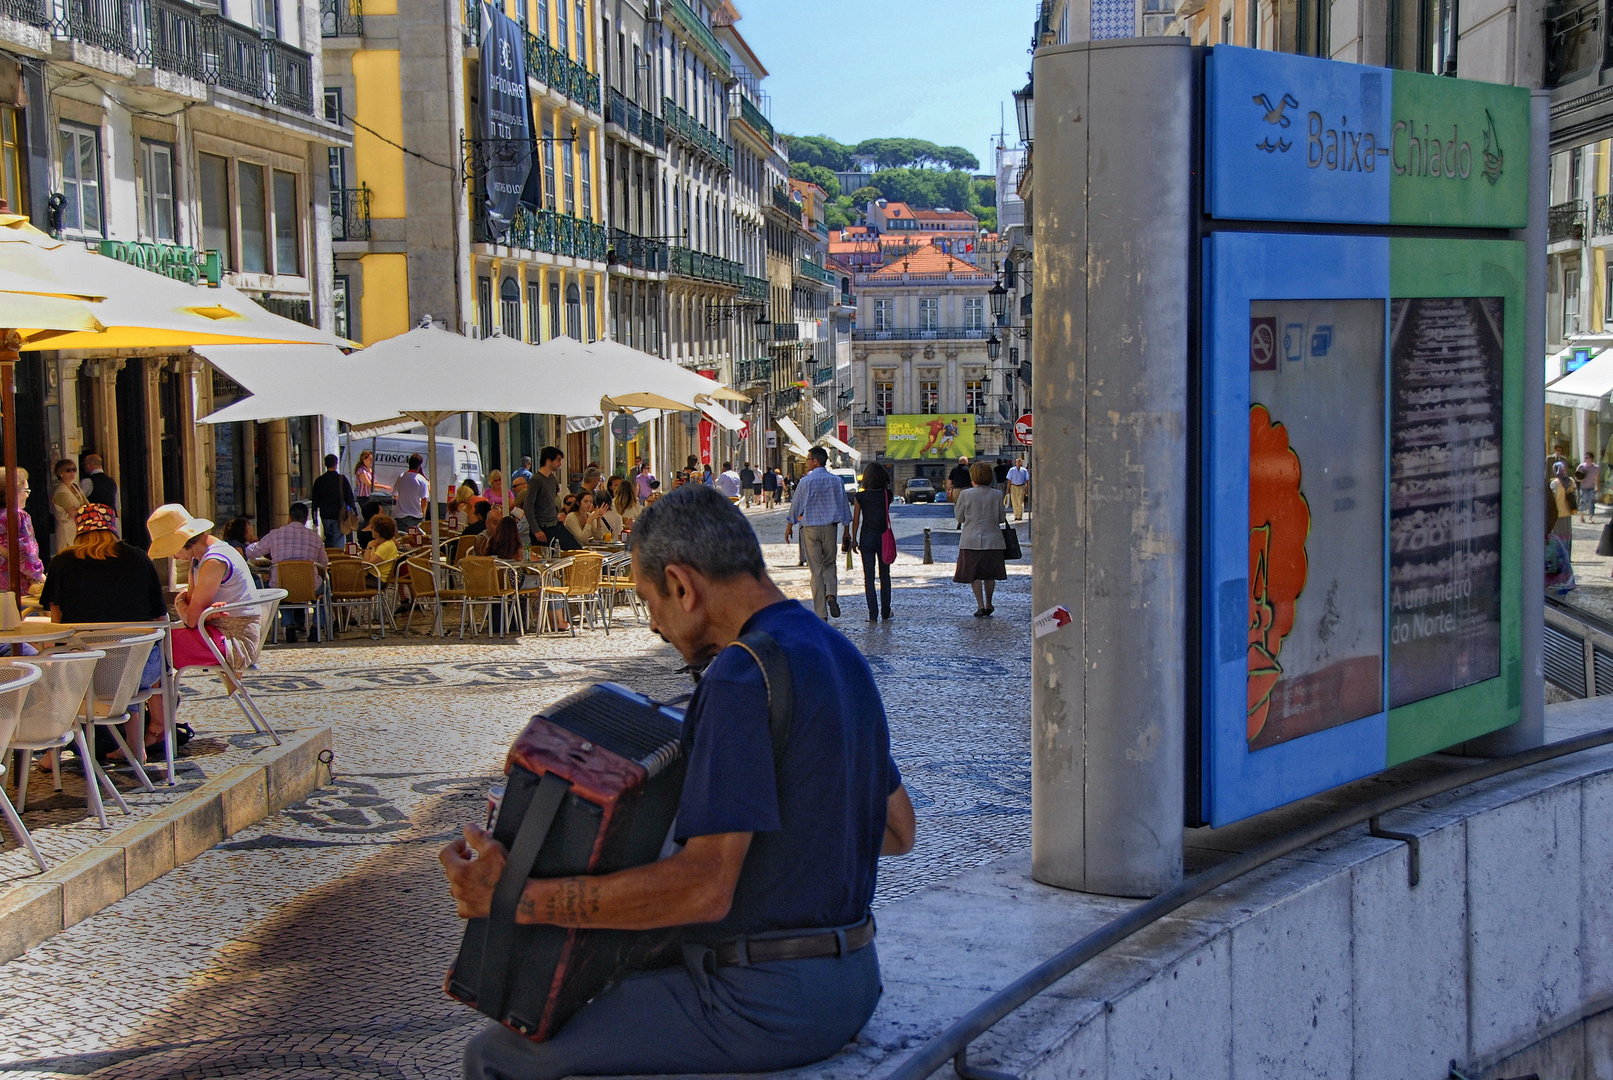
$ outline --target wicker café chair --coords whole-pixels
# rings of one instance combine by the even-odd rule
[[[460,602],[465,595],[462,589],[442,587],[428,562],[423,557],[407,559],[400,567],[400,571],[408,585],[411,594],[409,610],[403,628],[405,633],[411,628],[413,615],[417,609],[430,612],[433,616],[433,628],[440,637],[446,634],[442,621],[443,604]]]
[[[369,579],[370,565],[355,557],[331,558],[328,571],[331,585],[328,601],[334,619],[340,621],[340,629],[350,629],[354,612],[374,612],[378,605],[378,596]]]
[[[584,551],[574,554],[571,565],[566,573],[565,584],[561,594],[568,607],[576,606],[577,612],[571,621],[574,634],[577,622],[583,617],[587,617],[592,629],[594,614],[598,615],[604,624],[607,637],[610,631],[609,618],[605,610],[604,595],[601,584],[604,558],[599,553]]]
[[[605,595],[605,609],[608,621],[613,616],[614,608],[625,598],[636,619],[642,622],[644,618],[643,608],[631,572],[632,555],[629,551],[606,557],[602,567],[601,587]]]
[[[286,560],[275,565],[277,585],[288,593],[281,603],[281,608],[297,608],[307,612],[307,627],[310,641],[317,635],[324,641],[324,627],[328,627],[328,613],[325,609],[320,570],[315,563],[305,560]],[[279,619],[272,628],[273,639],[278,645],[280,634]]]
[[[464,639],[467,622],[474,636],[479,636],[481,626],[485,624],[491,632],[493,610],[496,605],[501,611],[500,636],[504,636],[514,595],[504,582],[505,575],[493,557],[468,555],[461,559],[458,568],[461,574],[464,586],[460,596],[461,612],[460,638]],[[484,613],[485,619],[478,619],[476,612],[479,607]]]

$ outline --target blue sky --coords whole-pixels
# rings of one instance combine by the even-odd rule
[[[1011,144],[1017,140],[1011,92],[1025,85],[1036,0],[735,0],[743,18],[737,26],[770,73],[763,85],[772,98],[772,120],[781,131],[801,135],[826,134],[850,145],[872,137],[913,137],[967,148],[980,158],[983,171],[991,171],[990,140],[1005,121]]]

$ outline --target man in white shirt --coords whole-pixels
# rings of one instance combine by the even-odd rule
[[[739,474],[733,470],[731,462],[724,462],[722,473],[715,479],[715,485],[724,496],[730,499],[736,499],[740,493],[741,482]]]
[[[1009,493],[1016,520],[1022,520],[1030,476],[1024,465],[1024,458],[1017,458],[1007,474],[1007,482],[1009,486]]]
[[[418,527],[427,515],[427,501],[430,495],[428,482],[422,473],[423,458],[418,454],[411,454],[408,460],[408,470],[397,479],[393,488],[395,520],[401,532]]]

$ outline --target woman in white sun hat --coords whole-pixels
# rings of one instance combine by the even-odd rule
[[[214,522],[192,516],[182,504],[166,504],[155,509],[146,522],[151,538],[149,553],[152,559],[176,557],[188,560],[190,569],[187,588],[175,599],[175,608],[185,627],[174,631],[172,641],[175,668],[214,665],[216,661],[197,628],[203,614],[211,607],[253,600],[255,593],[250,569],[240,551],[209,532]],[[210,621],[208,632],[222,652],[227,644],[237,651],[237,659],[249,663],[256,658],[258,613],[235,613]]]

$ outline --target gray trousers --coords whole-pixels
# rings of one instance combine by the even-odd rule
[[[715,968],[709,949],[687,946],[684,965],[632,974],[585,1006],[550,1040],[538,1044],[492,1022],[469,1042],[463,1056],[463,1080],[555,1080],[568,1076],[688,1073],[761,1073],[798,1067],[829,1057],[855,1038],[872,1013],[882,989],[874,944],[845,956]]]
[[[836,563],[841,526],[837,524],[801,527],[802,544],[811,577],[811,590],[814,610],[820,618],[827,618],[826,596],[838,596],[838,584]]]

